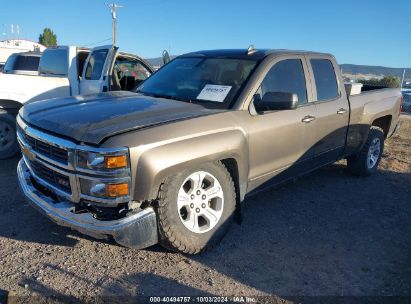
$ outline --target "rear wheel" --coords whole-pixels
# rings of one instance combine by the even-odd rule
[[[19,152],[19,148],[16,135],[16,118],[12,115],[5,112],[0,112],[0,159],[6,159],[14,156]]]
[[[382,156],[384,145],[384,133],[382,129],[378,127],[373,126],[370,130],[367,140],[360,152],[357,155],[347,158],[347,163],[349,171],[354,174],[360,176],[366,176],[370,175],[376,171]]]
[[[225,166],[220,162],[202,165],[194,170],[186,170],[174,176],[167,178],[160,191],[158,206],[157,210],[159,227],[160,240],[160,244],[165,247],[174,251],[192,254],[198,253],[220,241],[227,231],[232,222],[236,203],[236,199],[233,181]]]

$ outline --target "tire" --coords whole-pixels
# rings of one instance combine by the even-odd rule
[[[382,156],[384,147],[384,133],[382,129],[378,127],[372,126],[369,132],[368,137],[366,142],[358,154],[347,158],[347,162],[348,170],[353,174],[359,176],[368,176],[372,174],[376,171]]]
[[[160,189],[157,210],[160,245],[173,251],[190,254],[195,254],[213,246],[219,242],[226,233],[233,220],[236,203],[236,195],[233,181],[225,166],[220,162],[206,164],[194,169],[187,170],[167,178]],[[202,183],[194,182],[199,179]]]
[[[17,141],[16,132],[16,120],[15,116],[10,114],[6,112],[0,112],[0,159],[7,159],[12,157],[18,154],[19,150],[19,146]]]

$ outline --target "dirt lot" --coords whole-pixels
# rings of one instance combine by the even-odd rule
[[[77,300],[89,296],[108,296],[163,295],[167,296],[200,295],[272,295],[285,299],[299,295],[311,296],[324,295],[411,295],[411,119],[404,117],[399,137],[388,139],[380,171],[370,178],[355,178],[346,172],[344,162],[333,164],[319,171],[249,199],[245,205],[243,225],[234,225],[219,247],[198,256],[187,256],[168,252],[157,246],[139,251],[123,248],[114,244],[95,240],[54,224],[27,205],[18,189],[15,169],[18,159],[0,162],[0,293],[12,295],[34,295],[39,294],[60,297],[66,300]]]

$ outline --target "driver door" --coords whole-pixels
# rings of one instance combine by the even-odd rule
[[[90,94],[104,92],[108,90],[109,73],[113,59],[117,52],[118,48],[111,45],[97,47],[92,49],[87,59],[86,58],[85,66],[83,70],[82,78],[80,82],[80,94]]]
[[[250,156],[249,191],[262,188],[282,181],[308,170],[310,165],[310,159],[313,155],[312,147],[315,136],[315,122],[314,118],[316,110],[315,105],[312,101],[312,95],[306,62],[304,56],[285,56],[274,59],[271,65],[254,97],[254,104],[263,97],[266,92],[286,92],[298,94],[298,105],[296,109],[268,111],[252,116],[249,125],[249,150]]]

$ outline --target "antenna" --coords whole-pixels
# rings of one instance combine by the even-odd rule
[[[112,36],[113,46],[117,45],[116,44],[116,30],[117,12],[117,8],[121,8],[124,6],[116,4],[115,1],[111,4],[106,5],[110,8],[110,10],[112,17]]]
[[[257,51],[254,46],[255,45],[250,45],[247,49],[247,53],[248,55],[252,54]]]

